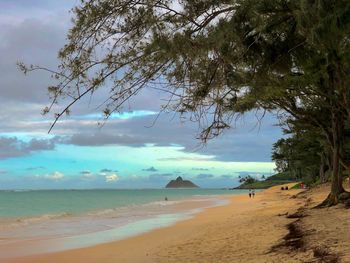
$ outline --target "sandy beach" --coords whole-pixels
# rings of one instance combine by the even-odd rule
[[[159,229],[128,239],[86,248],[65,251],[56,253],[11,259],[6,260],[13,263],[28,262],[83,262],[87,263],[91,262],[350,262],[350,213],[341,205],[326,209],[311,209],[328,195],[329,186],[325,185],[308,191],[300,190],[281,191],[279,186],[257,193],[254,199],[249,199],[248,195],[232,196],[228,205],[210,208],[188,220],[182,221],[170,227]]]

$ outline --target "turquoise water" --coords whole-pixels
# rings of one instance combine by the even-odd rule
[[[2,258],[52,252],[89,246],[126,238],[144,233],[156,228],[166,227],[182,220],[190,218],[195,214],[207,208],[229,203],[223,196],[246,193],[246,190],[198,189],[156,189],[122,190],[51,190],[29,191],[0,191],[0,263]],[[15,247],[15,250],[8,250],[8,246]],[[169,201],[164,201],[166,196]]]
[[[165,196],[170,201],[185,199],[191,197],[238,194],[246,192],[245,190],[202,189],[155,189],[123,190],[117,190],[60,190],[16,191],[0,191],[0,218],[8,218],[29,217],[50,214],[60,214],[75,215],[95,211],[99,211],[107,209],[113,209],[123,207],[129,207],[135,205],[140,205],[160,201],[164,201]]]

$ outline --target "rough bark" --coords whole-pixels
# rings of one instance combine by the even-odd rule
[[[344,132],[343,121],[340,114],[336,111],[332,111],[332,178],[331,191],[327,198],[318,206],[321,207],[325,207],[335,205],[339,203],[343,198],[339,198],[345,191],[343,187],[342,168],[340,161],[342,154],[343,142]]]
[[[320,167],[319,173],[320,181],[321,183],[325,183],[326,181],[326,174],[325,176],[326,166],[324,153],[321,154]]]

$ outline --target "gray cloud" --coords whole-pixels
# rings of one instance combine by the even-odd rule
[[[224,179],[237,179],[237,176],[226,174],[219,176]]]
[[[1,99],[8,102],[15,101],[19,101],[27,103],[38,103],[47,102],[48,98],[46,88],[51,81],[49,74],[42,72],[35,72],[26,76],[18,70],[16,64],[19,60],[31,64],[37,64],[44,65],[48,67],[52,67],[57,64],[57,50],[61,47],[64,42],[65,29],[53,24],[43,22],[37,19],[29,19],[17,25],[6,26],[0,35],[4,42],[0,46],[0,53],[2,56],[0,63],[0,69],[2,73],[2,77],[0,81],[1,90],[2,94]]]
[[[171,157],[167,158],[162,158],[156,159],[159,161],[209,161],[213,159],[214,158],[198,157]]]
[[[174,176],[174,174],[170,173],[166,173],[160,174],[156,173],[158,174],[152,174],[148,176],[149,179],[154,180],[169,180],[169,178]]]
[[[105,133],[93,134],[80,134],[78,133],[71,136],[60,139],[60,143],[67,144],[69,144],[81,146],[93,146],[116,145],[126,145],[135,147],[139,147],[144,146],[143,142],[137,138],[132,137],[127,135],[117,135]]]
[[[198,179],[207,179],[212,178],[215,176],[212,174],[199,174],[195,177]]]
[[[45,168],[44,166],[36,166],[32,167],[28,167],[24,170],[30,171],[42,169],[46,169]]]
[[[244,171],[240,171],[235,173],[238,174],[240,176],[255,175],[263,175],[263,173],[266,177],[267,174],[268,176],[274,174],[274,172],[270,171],[272,172],[265,172],[265,173],[260,172]]]
[[[100,172],[102,173],[106,173],[113,172],[113,170],[105,168],[103,169],[101,169]],[[115,172],[117,172],[116,170]]]
[[[15,0],[17,1],[9,0],[1,0],[1,6],[2,8],[6,8],[7,13],[11,12],[11,10],[17,12],[21,10],[28,12],[29,10],[33,11],[38,10],[49,10],[53,8],[58,9],[62,9],[64,6],[64,9],[68,9],[73,6],[72,5],[77,3],[77,1],[75,0],[65,0],[64,2],[58,1],[36,0]],[[2,13],[1,10],[0,13]]]
[[[0,137],[0,159],[12,158],[13,157],[18,157],[30,154],[34,152],[49,150],[53,150],[55,146],[53,140],[40,139],[32,139],[28,142],[25,142],[20,140],[16,137]]]
[[[142,169],[142,171],[153,172],[159,171],[154,167],[153,166],[151,167],[146,169]]]
[[[210,169],[204,168],[192,168],[192,170],[201,171],[207,171]]]
[[[31,139],[27,144],[25,147],[27,150],[31,152],[36,151],[49,150],[53,150],[55,146],[54,140],[38,139]]]

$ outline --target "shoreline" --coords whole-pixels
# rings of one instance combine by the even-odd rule
[[[74,262],[94,263],[101,262],[105,263],[126,262],[239,262],[255,263],[260,262],[296,262],[350,262],[350,214],[343,204],[325,209],[312,209],[324,199],[329,193],[330,185],[325,184],[309,190],[294,189],[286,191],[280,190],[280,185],[257,193],[254,199],[249,199],[248,195],[238,195],[227,198],[232,202],[228,205],[209,208],[187,220],[181,221],[171,226],[154,230],[128,239],[97,245],[92,247],[69,250],[61,252],[11,259],[3,262],[15,263]],[[286,184],[289,188],[294,184]]]
[[[218,235],[223,234],[229,230],[234,232],[235,228],[226,229],[227,220],[234,218],[233,223],[238,224],[243,224],[249,217],[249,213],[258,211],[265,208],[268,204],[264,200],[276,194],[276,187],[257,193],[255,199],[249,199],[247,194],[228,196],[220,196],[231,202],[227,205],[208,208],[197,214],[192,218],[177,222],[173,225],[163,228],[158,228],[146,233],[118,241],[115,241],[90,247],[68,250],[60,252],[23,257],[9,259],[7,262],[84,262],[150,262],[174,261],[181,260],[179,253],[168,251],[169,255],[165,255],[162,251],[164,247],[177,247],[177,244],[195,238],[197,242],[201,240],[200,236],[204,235],[206,240],[208,230],[210,236],[215,235],[212,231],[218,231]],[[281,236],[286,231],[282,225],[280,231],[275,231],[274,236]],[[294,194],[302,190],[294,190],[287,193]],[[254,235],[250,232],[247,237],[250,238]],[[288,199],[294,204],[295,200]],[[190,256],[189,261],[194,260]],[[283,206],[286,204],[279,204]]]
[[[204,195],[202,196],[190,196],[184,199],[169,201],[160,201],[143,204],[139,206],[134,207],[133,215],[139,215],[123,219],[117,214],[108,214],[106,218],[104,213],[90,213],[85,215],[60,217],[43,221],[34,220],[34,224],[29,226],[21,225],[22,221],[15,220],[15,224],[20,226],[9,226],[7,232],[3,230],[0,240],[0,261],[4,260],[8,261],[20,257],[29,257],[35,255],[64,252],[69,250],[86,248],[127,239],[161,228],[172,226],[178,222],[192,218],[197,214],[209,208],[223,205],[227,203],[226,198],[231,195]],[[98,230],[90,228],[88,232],[85,225],[85,232],[80,232],[58,235],[63,226],[71,228],[75,225],[82,223],[86,225],[89,221],[95,224],[98,219],[100,225],[105,225],[105,227]],[[153,209],[143,216],[139,216],[140,213],[139,208],[151,208],[152,205]],[[49,235],[42,229],[50,229]],[[153,207],[157,203],[157,208]]]

